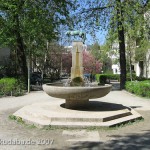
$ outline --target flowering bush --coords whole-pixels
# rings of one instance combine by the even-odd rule
[[[101,63],[97,60],[95,58],[90,52],[84,51],[83,54],[83,61],[84,73],[92,73],[90,72],[95,73],[99,73],[101,71],[102,63]]]
[[[84,51],[83,52],[83,61],[84,73],[99,73],[101,69],[102,65],[99,61],[95,59],[95,58],[90,52]],[[72,72],[71,71],[72,63],[72,56],[71,52],[67,53],[64,53],[62,56],[62,62],[63,70],[64,70],[68,73]]]

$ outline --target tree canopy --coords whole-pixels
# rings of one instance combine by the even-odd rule
[[[144,21],[143,17],[146,12],[150,7],[150,1],[148,0],[104,0],[100,1],[96,0],[96,1],[92,0],[88,0],[86,1],[82,1],[81,3],[79,2],[80,6],[76,12],[75,18],[82,23],[78,26],[80,27],[85,26],[85,28],[84,29],[91,33],[96,30],[97,31],[101,29],[107,29],[113,33],[113,36],[118,38],[119,45],[120,61],[120,66],[121,70],[120,81],[121,89],[125,88],[126,74],[126,60],[125,39],[125,35],[126,31],[132,27],[132,28],[136,28],[137,31],[138,29],[138,25],[140,28],[140,23]],[[81,20],[84,20],[84,25]]]
[[[73,1],[69,0],[60,1],[56,0],[51,1],[47,0],[37,0],[39,1],[33,0],[1,0],[0,5],[0,42],[1,46],[6,46],[10,48],[11,50],[15,50],[17,57],[18,62],[18,66],[21,70],[23,74],[26,78],[27,80],[27,69],[26,56],[30,55],[34,52],[43,50],[46,46],[46,42],[49,41],[49,42],[53,40],[58,38],[58,32],[56,32],[58,27],[62,24],[66,24],[69,19],[69,11],[74,8]],[[36,51],[32,50],[31,51],[32,45],[36,45]]]
[[[114,40],[118,39],[119,46],[121,74],[120,76],[121,82],[121,89],[125,88],[126,74],[126,49],[125,45],[126,41],[126,36],[131,37],[146,47],[145,40],[145,33],[150,31],[150,30],[145,30],[147,20],[144,16],[150,8],[150,0],[100,0],[102,1],[94,0],[85,0],[81,1],[77,0],[63,0],[65,1],[54,0],[1,0],[0,5],[0,42],[1,46],[6,46],[10,47],[12,52],[16,55],[18,67],[26,78],[27,80],[27,57],[29,58],[34,56],[38,57],[43,56],[47,53],[47,43],[54,42],[54,40],[58,40],[61,35],[61,25],[67,25],[69,30],[78,29],[84,30],[92,35],[101,30],[107,30],[109,36],[109,40]],[[142,47],[140,47],[136,50],[138,51],[142,50]],[[97,55],[96,59],[98,60],[98,55]],[[94,54],[99,54],[97,52]]]

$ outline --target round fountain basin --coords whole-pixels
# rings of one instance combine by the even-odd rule
[[[70,100],[86,100],[98,98],[102,97],[106,95],[110,92],[112,86],[111,85],[99,86],[96,85],[88,87],[65,87],[61,84],[44,84],[43,86],[43,90],[50,96],[54,97],[59,98]]]

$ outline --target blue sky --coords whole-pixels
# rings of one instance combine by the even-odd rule
[[[104,44],[106,39],[107,31],[103,30],[102,31],[98,31],[96,34],[96,39],[100,45]],[[96,42],[90,34],[87,34],[86,38],[87,36],[87,38],[85,42],[85,44],[90,45]]]

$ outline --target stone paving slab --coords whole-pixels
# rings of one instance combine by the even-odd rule
[[[62,133],[62,135],[66,138],[68,139],[65,141],[70,142],[100,142],[100,139],[98,131],[93,131],[79,130],[72,131],[66,130],[65,129]]]

